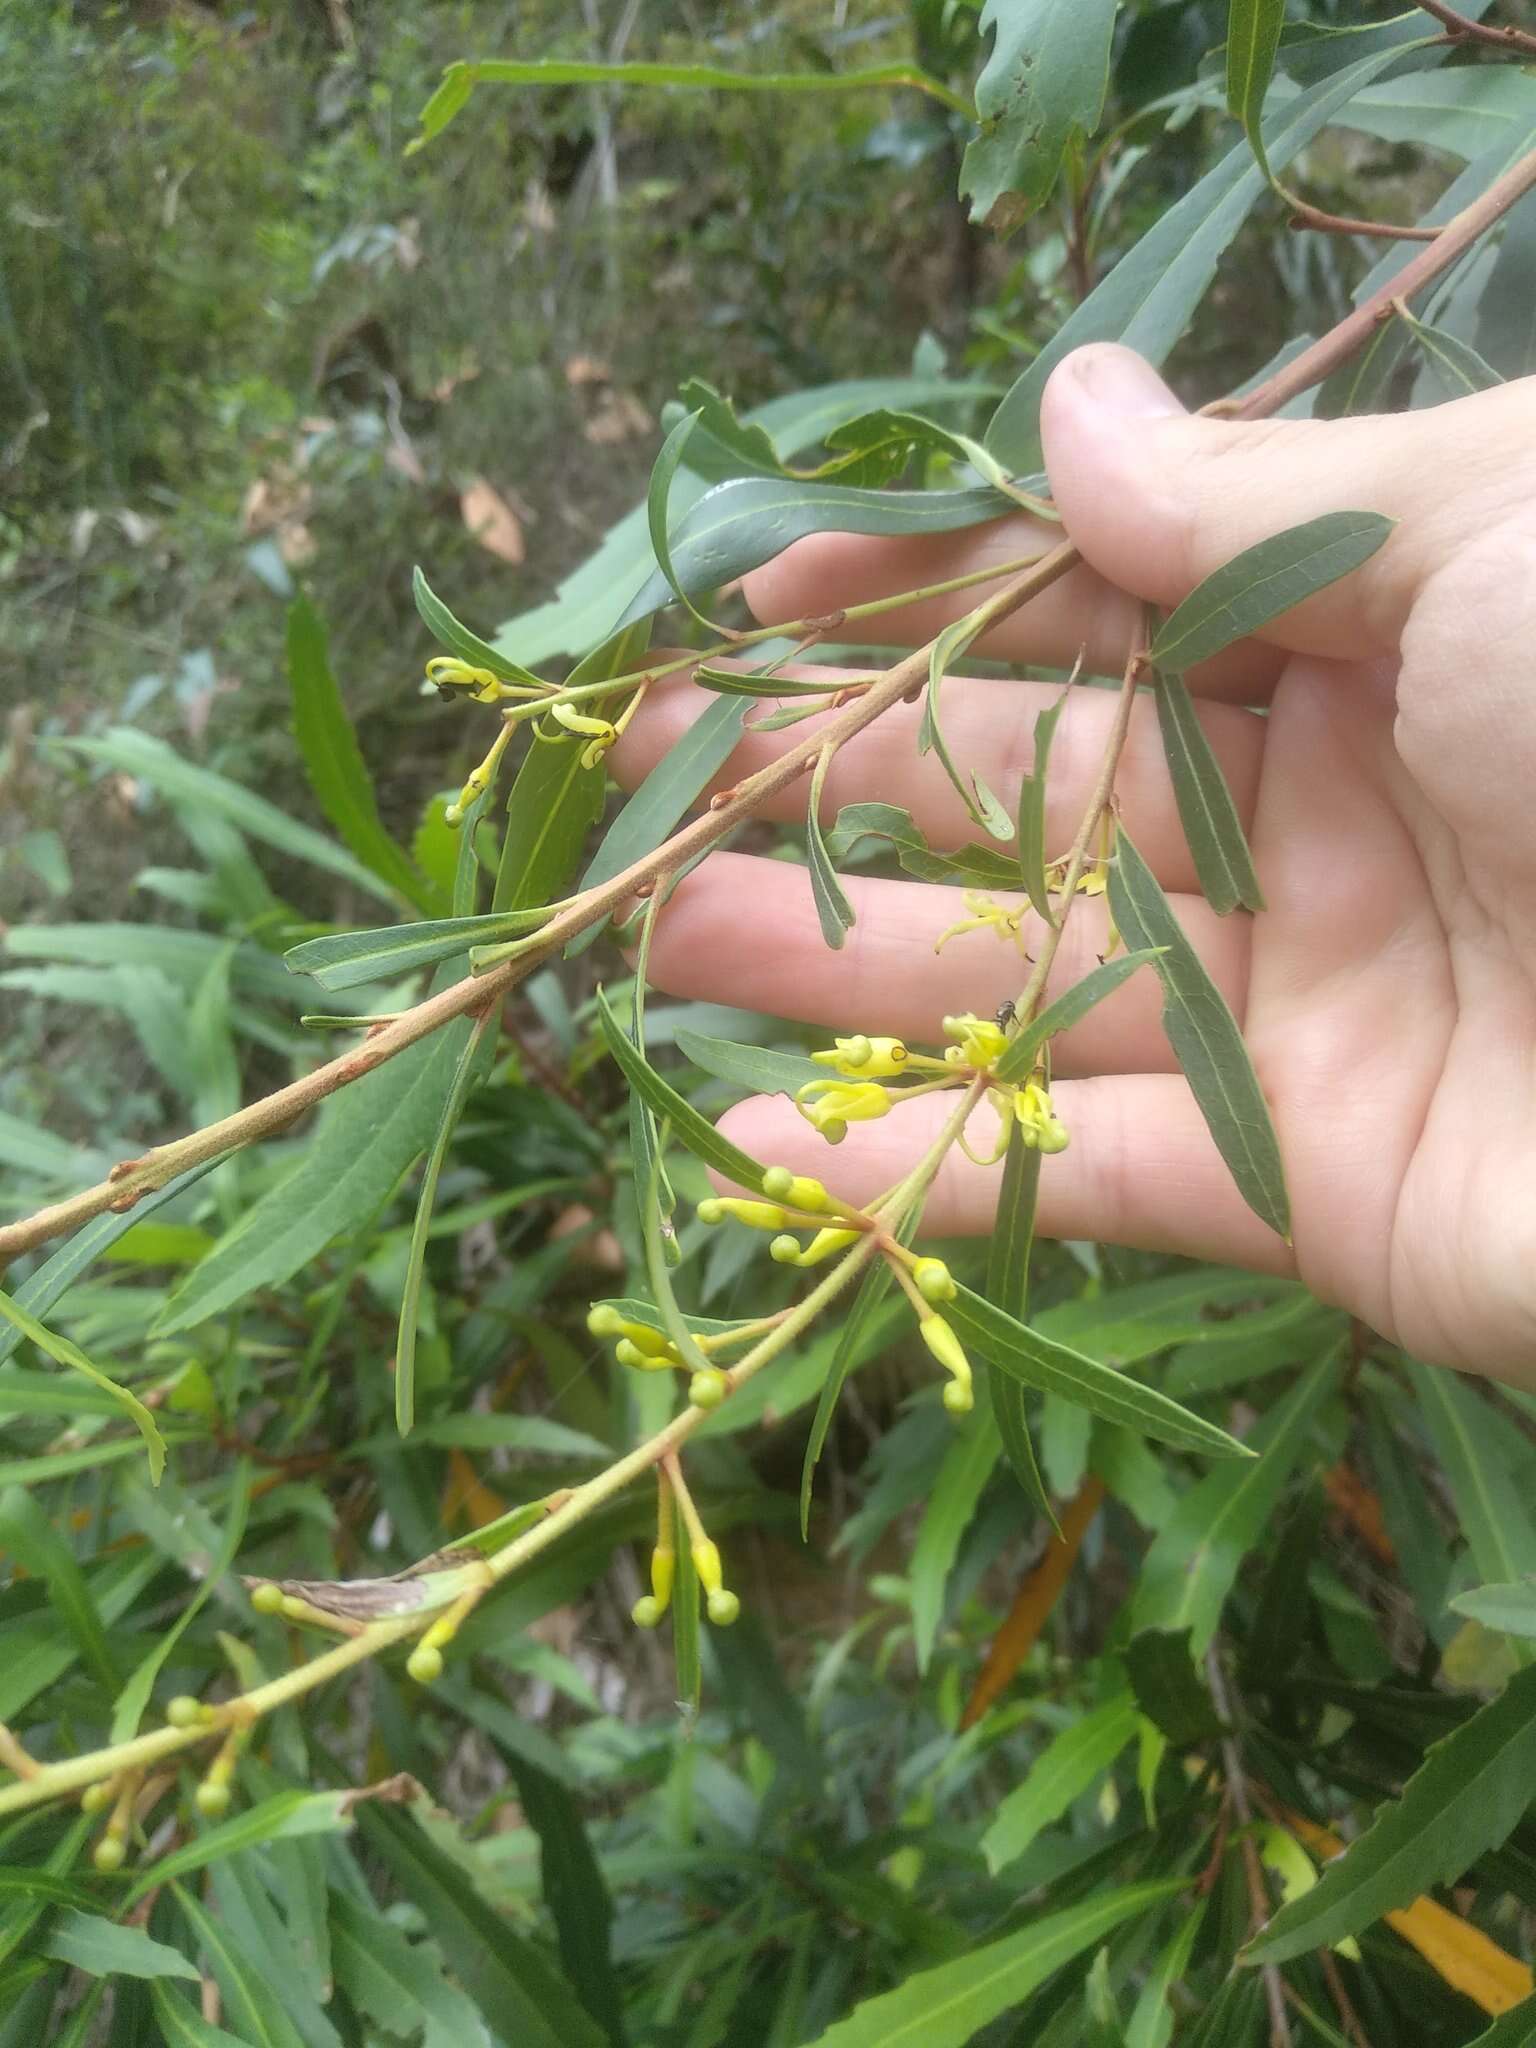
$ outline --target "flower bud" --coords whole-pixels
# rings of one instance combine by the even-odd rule
[[[165,1717],[168,1724],[177,1728],[186,1729],[195,1725],[205,1717],[201,1703],[194,1697],[189,1695],[174,1696],[166,1705]]]
[[[97,1870],[105,1874],[114,1873],[122,1867],[126,1857],[126,1849],[123,1840],[115,1834],[107,1833],[97,1842],[92,1852],[92,1863]]]
[[[698,1408],[708,1410],[718,1407],[729,1392],[729,1383],[724,1372],[717,1369],[695,1371],[689,1384],[689,1399],[691,1404]]]
[[[708,1198],[698,1205],[698,1217],[707,1224],[716,1224],[728,1217],[749,1227],[766,1230],[781,1230],[787,1220],[783,1209],[778,1204],[740,1198]]]
[[[98,1782],[86,1787],[80,1798],[80,1806],[83,1813],[91,1814],[101,1811],[112,1802],[113,1792],[111,1780]]]
[[[873,1038],[860,1034],[851,1037],[835,1039],[833,1048],[814,1052],[811,1056],[816,1063],[831,1067],[835,1072],[863,1080],[892,1077],[904,1072],[909,1056],[908,1049],[902,1040],[888,1036]]]
[[[228,1812],[231,1802],[231,1793],[227,1784],[218,1779],[210,1777],[199,1784],[194,1795],[194,1801],[199,1811],[208,1819],[218,1819]]]
[[[675,1355],[668,1352],[658,1353],[643,1349],[629,1336],[621,1337],[615,1348],[615,1358],[620,1365],[635,1370],[644,1371],[667,1370],[676,1362]]]
[[[799,1240],[791,1234],[786,1233],[775,1237],[771,1242],[769,1248],[770,1258],[776,1262],[791,1265],[799,1265],[801,1256],[801,1246]]]
[[[944,1385],[941,1399],[948,1413],[957,1417],[971,1412],[974,1406],[974,1395],[970,1385],[957,1379],[952,1379]]]
[[[275,1615],[281,1611],[284,1597],[281,1588],[274,1582],[267,1581],[260,1584],[251,1589],[250,1597],[253,1610],[264,1615]]]
[[[722,1591],[723,1571],[718,1547],[711,1539],[703,1538],[691,1544],[691,1555],[699,1581],[708,1595]]]
[[[797,1263],[802,1266],[810,1266],[820,1263],[858,1240],[860,1232],[854,1229],[824,1228],[816,1233],[801,1253]]]
[[[931,1353],[952,1377],[953,1385],[945,1389],[945,1404],[952,1413],[964,1413],[972,1404],[972,1374],[969,1361],[957,1335],[945,1319],[937,1315],[929,1315],[919,1323],[920,1334]],[[957,1398],[963,1405],[955,1406]]]
[[[708,1594],[706,1602],[706,1611],[711,1622],[716,1626],[728,1627],[736,1621],[740,1613],[740,1599],[735,1593],[723,1588]]]
[[[936,1304],[954,1300],[957,1292],[956,1284],[946,1262],[936,1257],[919,1257],[912,1270],[912,1278],[918,1290],[926,1301]]]
[[[421,1642],[413,1651],[407,1662],[408,1675],[417,1683],[423,1685],[431,1684],[440,1677],[443,1669],[443,1659],[440,1651],[435,1647]]]
[[[766,1170],[763,1179],[763,1193],[771,1199],[799,1211],[813,1214],[822,1212],[830,1206],[831,1199],[825,1187],[817,1178],[793,1174],[785,1167],[775,1166]]]
[[[592,1306],[588,1313],[587,1326],[590,1334],[600,1340],[616,1337],[624,1333],[627,1327],[625,1317],[610,1303],[600,1303]]]
[[[652,1595],[644,1595],[636,1601],[631,1611],[631,1617],[634,1624],[642,1628],[651,1629],[657,1627],[663,1618],[664,1610],[659,1601]]]

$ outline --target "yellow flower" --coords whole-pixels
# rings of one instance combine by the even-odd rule
[[[1015,1090],[1013,1108],[1026,1146],[1048,1155],[1064,1151],[1069,1143],[1069,1134],[1056,1116],[1048,1089],[1041,1083],[1031,1080]]]
[[[1087,896],[1106,894],[1108,878],[1107,864],[1101,861],[1085,871],[1079,878],[1076,887],[1076,893]],[[1068,862],[1064,859],[1049,865],[1046,870],[1047,888],[1054,893],[1060,893],[1065,883]]]
[[[829,1078],[807,1082],[797,1093],[795,1100],[800,1113],[830,1142],[837,1143],[844,1137],[848,1122],[876,1120],[887,1114],[893,1105],[893,1096],[876,1082],[850,1082]]]
[[[505,693],[500,680],[489,670],[474,666],[455,657],[439,656],[428,660],[425,671],[428,681],[440,690],[462,687],[470,691],[474,701],[486,703],[494,702]]]
[[[943,1020],[944,1033],[956,1041],[956,1045],[945,1053],[946,1060],[953,1065],[965,1065],[980,1071],[988,1070],[1001,1058],[1009,1042],[1003,1029],[993,1020],[979,1018],[971,1012],[955,1016],[946,1016]]]
[[[992,929],[1000,939],[1014,941],[1022,953],[1024,949],[1023,923],[1024,907],[1020,906],[1011,910],[997,903],[981,891],[966,889],[962,899],[969,914],[945,930],[935,942],[934,951],[938,953],[950,939],[978,929]]]
[[[873,1038],[860,1034],[851,1037],[835,1039],[833,1048],[812,1052],[811,1057],[816,1063],[826,1065],[843,1075],[861,1080],[892,1077],[903,1072],[909,1059],[908,1049],[902,1041],[890,1036]]]
[[[550,705],[550,714],[568,731],[576,735],[590,735],[590,744],[582,751],[581,764],[583,768],[592,768],[616,742],[619,736],[617,728],[609,721],[578,712],[569,703],[557,702]]]

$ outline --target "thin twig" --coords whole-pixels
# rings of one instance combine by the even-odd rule
[[[1249,1798],[1247,1781],[1235,1735],[1229,1732],[1221,1738],[1220,1751],[1231,1807],[1241,1830],[1241,1850],[1249,1897],[1251,1925],[1255,1933],[1268,1919],[1272,1911],[1256,1843],[1252,1834],[1253,1811]],[[1285,2008],[1285,1987],[1277,1966],[1265,1964],[1260,1967],[1270,2016],[1270,2048],[1292,2048],[1292,2036]],[[1213,1703],[1224,1727],[1230,1731],[1234,1725],[1233,1702],[1214,1642],[1206,1652],[1206,1670]]]
[[[1284,191],[1283,196],[1291,209],[1287,225],[1294,230],[1306,230],[1390,240],[1430,242],[1437,240],[1443,231],[1440,227],[1411,224],[1396,224],[1333,214],[1288,191]]]
[[[1536,36],[1511,26],[1491,26],[1475,21],[1453,9],[1442,0],[1416,0],[1417,6],[1444,25],[1455,42],[1471,41],[1508,52],[1513,50],[1536,57]]]

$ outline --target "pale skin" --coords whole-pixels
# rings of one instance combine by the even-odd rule
[[[1217,565],[1269,534],[1331,510],[1372,508],[1399,524],[1372,562],[1189,679],[1248,831],[1268,910],[1217,920],[1195,891],[1150,703],[1138,703],[1118,782],[1123,816],[1241,1022],[1280,1134],[1294,1213],[1290,1247],[1249,1212],[1229,1180],[1161,1033],[1157,984],[1143,972],[1056,1046],[1055,1101],[1072,1141],[1041,1173],[1040,1230],[1290,1274],[1422,1358],[1536,1386],[1536,379],[1409,415],[1339,422],[1230,422],[1192,417],[1129,351],[1096,345],[1066,359],[1047,388],[1042,422],[1053,497],[1086,564],[1003,625],[981,648],[1020,663],[1119,672],[1144,599],[1170,608]],[[840,954],[824,948],[805,870],[750,854],[722,852],[688,877],[657,925],[651,978],[669,993],[763,1009],[821,1027],[938,1040],[944,1012],[989,1012],[1021,987],[1025,963],[988,930],[932,945],[964,912],[957,889],[849,876],[858,922]],[[939,539],[890,542],[837,535],[799,544],[747,580],[747,599],[763,622],[829,611],[1016,558],[1060,537],[1022,517]],[[827,1146],[782,1096],[731,1110],[725,1128],[755,1156],[818,1175],[858,1202],[894,1181],[932,1138],[949,1105],[930,1097]],[[915,752],[916,710],[898,706],[832,764],[824,812],[872,798],[908,806],[935,847],[975,837],[936,759]],[[943,699],[949,743],[1010,805],[1030,761],[1033,718],[1059,686],[953,679]],[[1102,753],[1111,695],[1074,692],[1052,750],[1047,852],[1061,852],[1079,820]],[[613,757],[621,781],[636,783],[709,699],[682,678],[657,690]],[[927,1227],[951,1235],[989,1230],[999,1177],[951,1151],[934,1182]],[[1079,903],[1050,980],[1053,994],[1082,976],[1104,938],[1102,901]],[[976,601],[970,592],[892,612],[870,637],[910,647]],[[805,734],[806,726],[749,740],[721,773],[723,787]],[[771,806],[775,817],[803,814],[803,782]],[[981,1109],[971,1135],[984,1145],[992,1120]]]

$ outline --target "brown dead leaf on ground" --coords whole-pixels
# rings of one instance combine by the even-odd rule
[[[466,528],[477,542],[490,553],[514,566],[524,562],[526,552],[522,524],[502,495],[485,479],[476,477],[460,494],[460,509]]]

